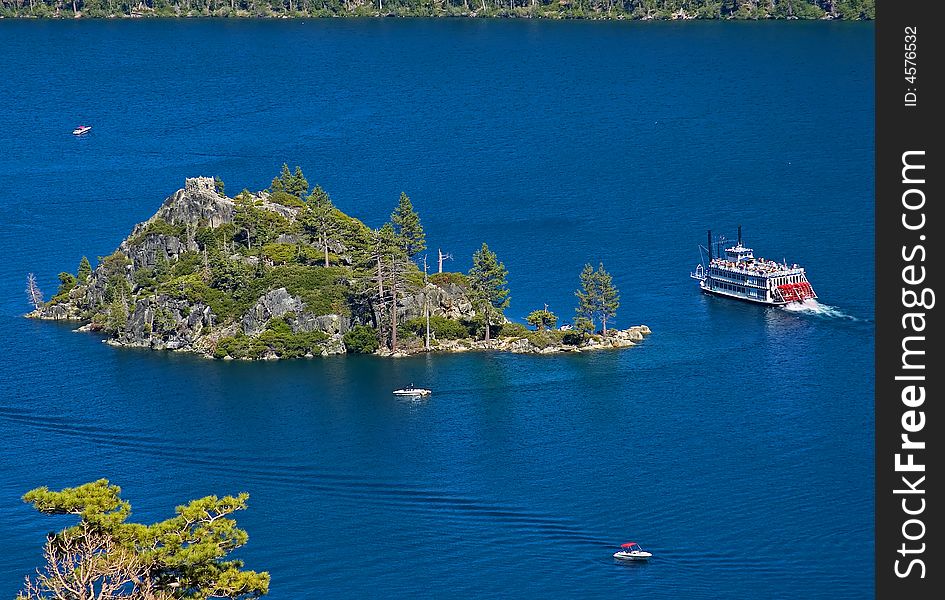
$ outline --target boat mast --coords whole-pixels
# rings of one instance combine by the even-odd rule
[[[708,230],[707,235],[707,247],[709,262],[711,262],[713,258],[712,241],[712,234],[711,230]]]
[[[739,247],[742,246],[742,226],[738,224],[738,233],[737,244]]]

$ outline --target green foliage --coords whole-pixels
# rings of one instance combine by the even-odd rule
[[[374,328],[364,325],[356,325],[344,334],[343,339],[347,351],[353,353],[370,354],[376,351],[379,347],[378,334]]]
[[[111,333],[118,333],[126,330],[129,313],[129,309],[125,294],[113,299],[108,305],[106,311],[106,319],[104,325],[104,331]]]
[[[504,309],[508,307],[510,300],[506,277],[508,273],[503,263],[498,261],[496,254],[489,249],[485,242],[480,249],[473,254],[473,266],[469,273],[472,294],[476,309],[484,314],[487,325],[492,323],[497,317],[501,317]],[[490,329],[488,326],[485,330],[485,339],[490,340]]]
[[[528,330],[523,336],[533,345],[542,349],[562,344],[563,339],[567,332],[555,330],[546,330],[532,331]]]
[[[596,273],[590,264],[586,264],[580,275],[581,288],[575,292],[579,302],[576,312],[578,316],[587,319],[593,324],[598,318],[601,322],[605,334],[607,331],[607,322],[614,319],[619,305],[619,292],[613,284],[612,277],[604,268],[601,262]]]
[[[330,263],[330,254],[333,250],[338,253],[345,247],[342,241],[346,224],[340,219],[341,213],[335,209],[329,196],[319,185],[312,192],[307,198],[299,218],[304,230],[318,247],[323,254],[324,266],[328,267]]]
[[[271,243],[281,234],[295,233],[294,224],[281,215],[273,211],[262,208],[259,201],[245,190],[234,199],[236,205],[234,217],[234,224],[237,230],[233,239],[237,239],[249,249]]]
[[[550,311],[546,309],[540,309],[531,312],[526,318],[527,322],[540,330],[547,328],[552,329],[556,326],[558,319],[559,318]]]
[[[48,304],[53,305],[68,300],[69,294],[76,286],[78,282],[76,277],[69,273],[65,272],[61,272],[58,276],[60,283],[57,293],[49,300]]]
[[[323,342],[328,339],[328,335],[321,331],[303,332],[294,332],[285,320],[281,318],[273,318],[267,325],[267,329],[256,337],[251,337],[239,332],[236,336],[221,338],[217,343],[214,353],[215,358],[223,358],[227,357],[257,359],[273,354],[281,358],[294,358],[304,356],[308,354],[316,355],[321,353]]]
[[[592,320],[586,317],[579,316],[574,320],[573,329],[581,334],[585,339],[594,332],[595,326]]]
[[[266,290],[284,287],[290,294],[299,296],[306,305],[306,310],[316,315],[337,314],[347,315],[350,311],[348,304],[348,295],[349,287],[347,283],[348,271],[340,267],[330,267],[294,265],[285,265],[272,268],[266,276],[263,282],[265,289],[257,297]]]
[[[438,286],[444,286],[450,284],[454,284],[464,289],[470,289],[470,283],[468,278],[465,274],[457,272],[444,272],[429,275],[429,281]]]
[[[526,326],[520,323],[509,322],[502,325],[498,333],[499,336],[504,337],[524,337],[529,331]]]
[[[88,282],[92,274],[92,270],[91,265],[89,259],[85,256],[83,256],[80,262],[77,273],[77,279],[79,283],[84,284]]]
[[[193,251],[190,251],[179,254],[177,259],[172,265],[170,269],[170,276],[175,277],[179,277],[196,273],[203,268],[203,257],[201,253]]]
[[[430,315],[430,326],[431,332],[436,339],[443,340],[461,339],[469,336],[469,331],[467,327],[458,321],[454,320],[438,315]],[[404,325],[404,330],[419,337],[425,336],[426,328],[426,319],[422,317],[408,320]]]
[[[169,237],[183,238],[186,232],[186,228],[183,224],[177,225],[171,224],[161,218],[157,218],[147,223],[142,230],[129,240],[130,245],[140,244],[144,239],[150,235],[163,235]]]
[[[275,191],[270,194],[269,201],[288,207],[303,208],[305,203],[299,197],[281,190],[279,191]]]
[[[221,178],[214,176],[214,186],[217,194],[221,196],[225,196],[225,184]]]
[[[288,165],[284,163],[282,167],[280,175],[273,179],[271,186],[273,194],[280,192],[293,196],[298,200],[308,192],[309,184],[300,167],[296,166],[294,172],[290,172]]]
[[[425,241],[425,235],[418,215],[415,211],[409,198],[403,191],[400,196],[398,205],[391,215],[391,221],[397,236],[397,242],[404,250],[407,256],[411,258],[426,248]]]
[[[60,577],[38,577],[22,596],[30,598],[61,597],[79,597],[66,591],[77,586],[90,589],[107,585],[122,565],[134,564],[135,577],[128,577],[123,590],[131,596],[157,591],[165,598],[199,598],[218,597],[235,599],[257,597],[268,593],[269,573],[244,570],[242,561],[230,559],[229,554],[246,544],[248,536],[229,515],[246,507],[248,494],[242,493],[236,496],[208,496],[177,507],[175,517],[149,525],[126,522],[131,512],[131,505],[120,497],[121,489],[103,479],[73,488],[51,491],[46,487],[36,488],[23,496],[23,500],[44,514],[77,516],[78,523],[55,534],[47,548],[47,571],[60,573]],[[59,559],[57,548],[75,548],[84,550]],[[105,541],[96,545],[80,545],[83,539]],[[79,563],[71,569],[69,559],[74,559]]]
[[[571,330],[564,332],[561,343],[572,346],[578,346],[584,343],[587,339],[587,335],[585,333],[578,331]]]
[[[300,254],[299,246],[295,244],[283,243],[272,243],[264,245],[261,252],[263,256],[273,261],[274,264],[284,264],[292,262],[297,262]]]

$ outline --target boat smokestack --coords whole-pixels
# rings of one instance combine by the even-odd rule
[[[711,230],[707,230],[707,243],[708,255],[710,262],[713,258],[712,239],[712,234]]]
[[[740,224],[738,227],[738,236],[737,243],[738,241],[738,246],[742,246],[742,227]]]

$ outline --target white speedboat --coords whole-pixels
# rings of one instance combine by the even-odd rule
[[[621,549],[612,555],[617,560],[640,561],[647,560],[652,557],[652,553],[645,551],[637,542],[628,542],[621,545]]]
[[[86,134],[87,133],[91,130],[91,126],[90,126],[81,125],[72,131],[73,135],[77,135],[77,136]]]
[[[432,390],[421,388],[415,388],[412,383],[411,385],[405,388],[394,390],[393,394],[398,396],[417,397],[424,397],[432,394]]]

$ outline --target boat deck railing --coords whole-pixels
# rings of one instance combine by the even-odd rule
[[[721,259],[713,259],[710,264],[710,267],[722,269],[742,274],[768,277],[775,276],[802,274],[804,269],[795,264],[792,266],[771,261],[765,261],[757,259],[748,264],[742,264],[738,262]]]

